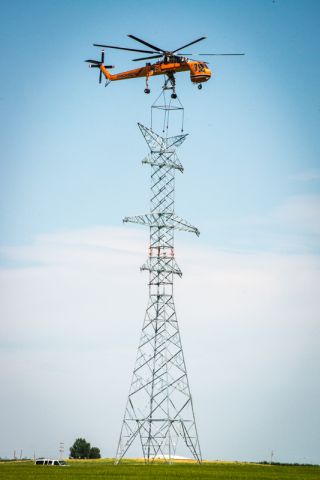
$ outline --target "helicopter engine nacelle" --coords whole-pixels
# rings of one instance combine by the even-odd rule
[[[211,71],[207,66],[205,63],[199,62],[194,62],[190,64],[190,78],[193,83],[200,83],[205,82],[209,80],[211,76]]]

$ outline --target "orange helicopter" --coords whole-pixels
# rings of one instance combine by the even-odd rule
[[[178,72],[190,71],[190,78],[191,82],[198,85],[198,89],[202,89],[202,83],[208,81],[212,74],[206,62],[188,59],[186,55],[191,55],[186,53],[176,54],[181,50],[205,39],[207,37],[201,37],[187,44],[172,51],[167,51],[159,48],[133,35],[127,36],[148,47],[151,50],[145,50],[114,46],[99,44],[93,44],[94,46],[128,51],[151,54],[151,56],[133,59],[133,61],[139,61],[160,58],[157,62],[152,64],[148,63],[143,67],[111,75],[108,69],[115,68],[111,65],[104,65],[104,49],[101,53],[101,61],[93,60],[92,59],[86,60],[91,68],[100,68],[99,83],[102,81],[102,74],[106,79],[106,86],[112,81],[122,80],[142,77],[146,77],[146,87],[144,91],[146,94],[150,94],[149,83],[149,77],[159,75],[163,75],[167,76],[165,83],[163,88],[172,89],[171,98],[177,98],[175,89],[176,83],[174,74]],[[242,53],[225,53],[219,54],[216,53],[212,54],[198,54],[207,56],[212,55],[245,55]]]

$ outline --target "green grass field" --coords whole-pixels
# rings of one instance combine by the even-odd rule
[[[0,462],[0,480],[36,480],[57,479],[70,480],[93,480],[104,479],[108,480],[163,479],[180,479],[253,480],[287,480],[320,480],[320,466],[276,466],[241,463],[215,463],[206,462],[201,465],[190,463],[180,463],[171,465],[157,464],[149,466],[136,462],[132,463],[126,462],[116,466],[108,458],[95,461],[70,461],[70,467],[36,466],[31,461],[21,462]]]

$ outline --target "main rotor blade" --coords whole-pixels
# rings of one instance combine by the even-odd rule
[[[197,55],[206,56],[234,56],[245,55],[245,53],[206,53],[204,54],[199,54]]]
[[[152,53],[157,54],[158,52],[159,51],[155,51],[145,50],[135,49],[123,47],[114,46],[99,44],[93,44],[94,46],[101,47],[117,49],[128,51],[131,51],[143,53]]]
[[[203,36],[205,37],[202,37],[196,40],[185,45],[178,48],[171,53],[173,53],[177,52],[177,51],[194,44],[207,38],[208,37]]]
[[[138,58],[131,60],[133,61],[137,61],[151,59],[160,58],[164,56],[161,54],[159,55],[152,56],[146,57]]]
[[[164,52],[164,50],[153,45],[139,38],[129,34],[128,37],[129,37],[153,49],[158,51],[159,52]]]

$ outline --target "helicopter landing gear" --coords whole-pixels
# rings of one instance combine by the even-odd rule
[[[144,93],[146,94],[150,94],[149,83],[149,72],[147,72],[146,79],[146,88],[144,89]]]
[[[199,90],[203,89],[202,88],[202,84],[199,84],[198,87]]]

